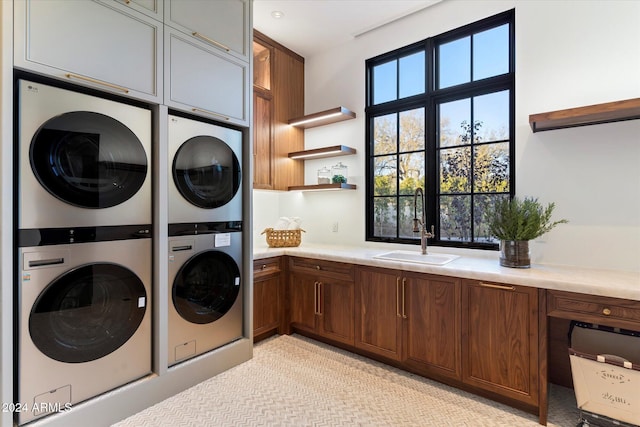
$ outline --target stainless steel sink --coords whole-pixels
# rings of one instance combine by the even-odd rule
[[[458,255],[446,254],[433,254],[429,253],[424,255],[418,252],[398,250],[373,256],[374,259],[381,259],[402,262],[436,265],[444,265],[458,258]]]

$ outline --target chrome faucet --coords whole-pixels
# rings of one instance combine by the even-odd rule
[[[426,214],[425,197],[422,187],[417,187],[414,193],[414,199],[413,203],[414,207],[413,231],[414,233],[419,232],[421,240],[421,252],[423,255],[427,254],[427,239],[435,237],[434,230],[434,225],[431,226],[431,231],[429,232],[426,231]],[[421,219],[418,219],[417,214],[417,202],[418,196],[419,194],[421,199],[422,205],[422,214]]]

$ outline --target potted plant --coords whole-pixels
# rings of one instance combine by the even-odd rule
[[[530,268],[530,261],[528,241],[538,237],[553,229],[556,225],[569,222],[565,219],[551,222],[551,217],[555,207],[555,203],[550,203],[545,207],[540,204],[537,198],[526,197],[522,200],[515,197],[511,199],[500,199],[486,211],[486,217],[490,233],[500,241],[500,265],[509,267],[524,268]]]

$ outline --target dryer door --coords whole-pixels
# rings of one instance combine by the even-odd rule
[[[142,187],[147,175],[147,157],[142,143],[130,129],[120,122],[106,115],[84,111],[76,111],[62,114],[50,119],[42,125],[33,137],[30,148],[30,163],[35,176],[43,187],[52,195],[69,204],[86,208],[108,208],[119,204],[129,199]]]
[[[50,358],[66,363],[82,363],[98,359],[111,353],[124,344],[135,333],[142,321],[145,313],[147,295],[142,281],[131,271],[119,265],[108,263],[95,263],[76,268],[58,277],[45,288],[35,301],[29,316],[29,331],[32,341],[39,350]]]
[[[175,155],[172,168],[174,182],[181,195],[192,204],[198,207],[208,209],[220,207],[231,201],[239,189],[241,180],[241,169],[239,161],[230,147],[220,139],[210,136],[197,136],[186,141],[181,145]]]
[[[180,316],[189,322],[197,324],[205,324],[213,322],[225,315],[233,306],[239,294],[240,284],[240,274],[238,266],[233,259],[226,253],[210,250],[198,254],[190,258],[179,270],[173,283],[172,292],[173,304]]]

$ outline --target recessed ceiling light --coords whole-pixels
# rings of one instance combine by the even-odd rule
[[[281,11],[276,11],[278,10],[271,12],[271,16],[276,19],[281,19],[284,15],[285,14]]]

